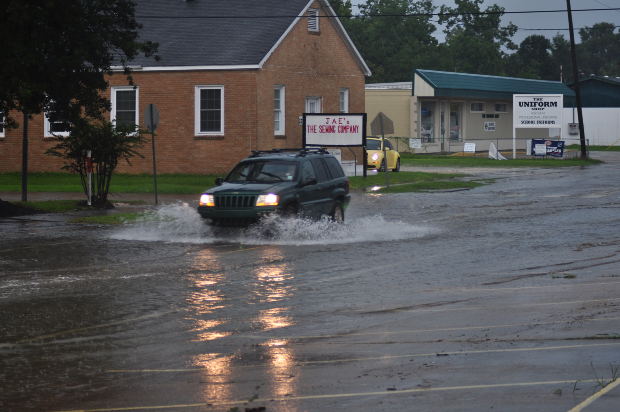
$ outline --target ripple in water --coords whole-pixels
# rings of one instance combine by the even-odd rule
[[[284,219],[277,216],[267,216],[258,223],[246,228],[212,227],[205,223],[196,210],[185,203],[160,206],[155,210],[147,212],[134,223],[128,223],[112,234],[111,238],[120,240],[159,241],[179,243],[235,243],[259,245],[266,244],[289,245],[338,244],[377,241],[399,240],[417,238],[430,234],[432,229],[397,221],[387,221],[380,215],[349,219],[343,224],[332,222],[326,218],[318,221],[299,218],[290,218]]]

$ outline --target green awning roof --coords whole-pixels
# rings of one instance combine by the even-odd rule
[[[562,82],[484,75],[416,69],[414,72],[434,88],[435,96],[444,97],[463,97],[512,100],[512,94],[561,94],[565,96],[565,102],[572,101],[575,95],[574,91]]]

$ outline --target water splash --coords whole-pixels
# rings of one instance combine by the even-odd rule
[[[335,223],[326,218],[317,221],[303,218],[282,218],[278,216],[267,216],[257,223],[246,228],[212,227],[206,224],[194,208],[185,203],[168,204],[146,213],[134,223],[126,224],[111,235],[112,239],[147,241],[159,241],[179,243],[235,243],[259,245],[267,244],[286,245],[317,245],[399,240],[417,238],[430,234],[433,230],[427,227],[416,226],[399,221],[386,221],[380,214],[350,219],[344,224]]]

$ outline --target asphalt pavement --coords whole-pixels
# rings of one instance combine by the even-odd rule
[[[355,193],[344,225],[295,219],[270,219],[248,229],[210,228],[196,214],[192,197],[165,199],[159,207],[147,206],[142,221],[116,226],[71,223],[68,215],[48,214],[0,219],[0,410],[7,411],[334,411],[617,411],[620,404],[620,330],[620,153],[592,153],[606,164],[556,169],[483,169],[475,176],[494,180],[490,184],[467,191],[393,194]]]

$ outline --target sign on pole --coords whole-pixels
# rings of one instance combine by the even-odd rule
[[[563,94],[515,94],[513,97],[513,159],[516,158],[516,128],[543,128],[547,129],[554,128],[562,128],[563,98]]]
[[[360,146],[365,145],[366,129],[366,113],[360,114],[338,113],[334,114],[326,113],[317,113],[309,114],[304,114],[303,135],[303,142],[304,146],[322,146],[326,147],[353,146]]]

